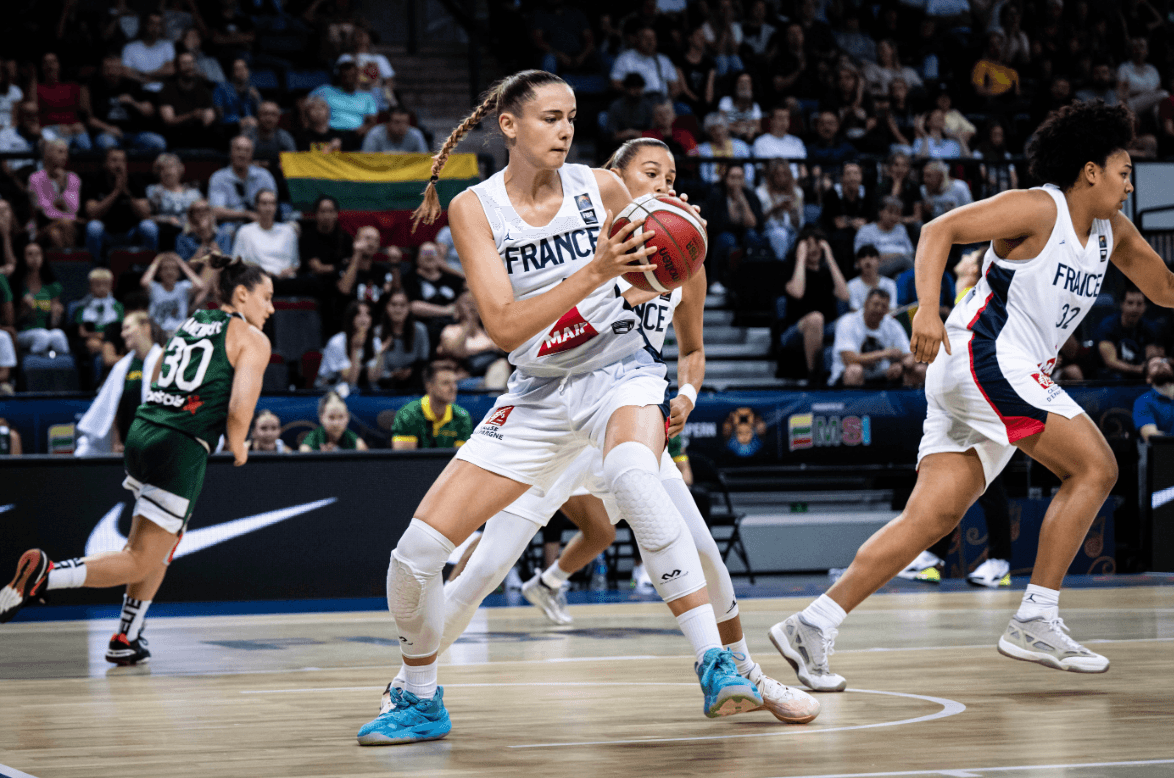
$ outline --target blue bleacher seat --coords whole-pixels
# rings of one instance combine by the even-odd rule
[[[64,392],[77,391],[79,387],[78,375],[73,357],[69,355],[59,355],[55,357],[27,355],[22,358],[21,370],[24,380],[24,390],[30,392]]]
[[[286,73],[286,89],[291,92],[309,92],[320,86],[331,84],[330,72],[323,70],[291,70]]]
[[[273,91],[280,89],[280,83],[276,72],[269,69],[259,69],[253,71],[251,75],[251,84],[259,90]]]

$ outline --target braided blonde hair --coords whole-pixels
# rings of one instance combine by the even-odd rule
[[[463,138],[487,116],[504,112],[517,113],[523,104],[532,98],[536,88],[548,84],[557,83],[565,85],[565,81],[556,75],[542,70],[524,70],[502,79],[490,87],[479,106],[453,130],[439,151],[433,158],[430,181],[423,193],[423,202],[412,214],[412,232],[420,223],[431,224],[439,217],[441,210],[439,196],[436,190],[436,184],[449,156]]]

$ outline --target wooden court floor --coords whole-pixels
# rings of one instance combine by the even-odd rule
[[[553,629],[532,607],[482,609],[467,636],[442,659],[441,678],[454,728],[446,740],[410,746],[362,748],[354,740],[355,730],[377,713],[379,696],[399,657],[389,616],[379,612],[153,619],[147,624],[153,661],[143,668],[108,668],[102,657],[115,621],[27,622],[0,627],[0,775],[45,778],[132,778],[342,776],[721,776],[744,778],[889,775],[1155,778],[1174,775],[1174,587],[1067,590],[1062,611],[1075,636],[1111,658],[1113,668],[1104,676],[1064,673],[1000,657],[993,647],[1021,595],[1010,591],[878,595],[850,617],[840,634],[831,666],[849,680],[847,693],[820,695],[822,715],[807,726],[784,726],[764,712],[713,720],[704,718],[687,644],[663,604],[573,605],[574,625]],[[765,638],[768,626],[806,603],[797,599],[758,599],[740,603],[751,649],[772,676],[796,684],[789,668]]]

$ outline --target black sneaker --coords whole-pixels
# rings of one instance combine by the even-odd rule
[[[15,576],[11,583],[0,590],[0,623],[9,622],[22,607],[32,601],[44,604],[45,585],[49,571],[53,568],[53,564],[45,553],[39,549],[32,549],[23,553],[19,560]]]
[[[147,648],[148,640],[141,634],[135,641],[129,641],[125,633],[117,633],[110,640],[105,657],[107,661],[120,666],[127,666],[148,662],[151,654]]]

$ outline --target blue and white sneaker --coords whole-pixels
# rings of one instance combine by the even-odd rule
[[[707,651],[700,662],[695,664],[695,670],[699,678],[704,695],[703,713],[708,717],[713,718],[755,710],[765,705],[761,694],[755,685],[738,673],[730,650],[714,648]]]
[[[403,689],[389,685],[385,698],[386,710],[359,730],[357,737],[359,745],[370,746],[404,744],[443,738],[451,731],[451,722],[443,703],[443,688],[439,686],[431,699],[423,700]]]

